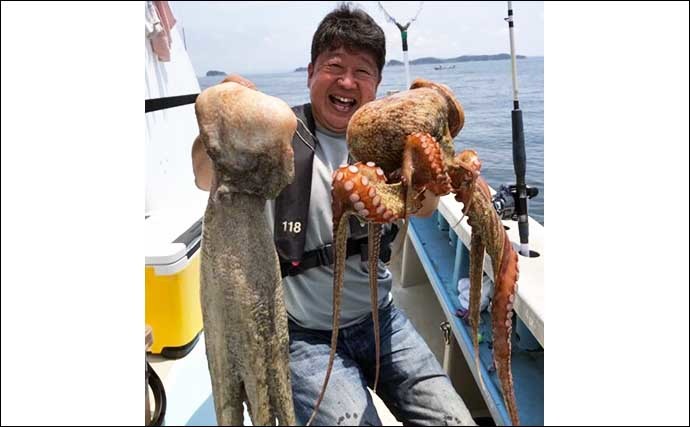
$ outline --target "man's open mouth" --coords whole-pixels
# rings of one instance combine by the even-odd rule
[[[334,95],[329,95],[329,99],[336,110],[345,113],[349,112],[353,109],[357,102],[355,99],[351,98]]]

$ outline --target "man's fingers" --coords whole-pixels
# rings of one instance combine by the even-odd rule
[[[256,86],[249,80],[237,74],[231,74],[224,78],[224,79],[221,83],[233,82],[236,83],[240,84],[246,87],[251,89],[256,90]]]

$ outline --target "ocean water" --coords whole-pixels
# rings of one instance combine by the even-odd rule
[[[482,162],[482,176],[496,190],[503,184],[515,184],[515,177],[512,156],[512,130],[511,126],[512,93],[511,64],[510,60],[456,63],[454,69],[434,70],[434,64],[410,66],[411,79],[420,77],[450,86],[465,110],[465,126],[454,140],[456,151],[468,148],[476,150]],[[529,215],[544,225],[544,83],[544,62],[542,57],[517,60],[519,99],[523,117],[526,158],[526,184],[539,189],[539,194],[528,202]],[[281,98],[291,106],[309,102],[306,71],[269,74],[244,75],[264,93]],[[403,90],[406,85],[404,66],[384,67],[382,80],[376,96],[383,97],[390,90]],[[199,77],[199,82],[202,90],[221,81],[223,77]]]

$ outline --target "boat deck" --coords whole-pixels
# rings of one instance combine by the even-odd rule
[[[468,368],[477,384],[481,374],[487,388],[481,392],[487,407],[497,425],[509,425],[510,420],[502,398],[499,382],[495,372],[489,372],[488,367],[492,366],[491,331],[491,314],[486,311],[481,312],[480,332],[483,337],[480,347],[480,368],[481,372],[477,372],[473,362],[474,353],[471,338],[471,328],[467,323],[455,315],[459,305],[457,294],[457,282],[459,278],[466,277],[468,267],[463,260],[463,252],[469,257],[462,242],[448,237],[449,232],[443,228],[443,221],[439,227],[438,217],[424,219],[414,218],[411,222],[408,232],[409,238],[415,248],[421,248],[417,253],[461,351]],[[512,336],[512,371],[516,397],[522,425],[544,425],[543,401],[544,357],[544,350],[518,314],[514,319],[514,332]]]

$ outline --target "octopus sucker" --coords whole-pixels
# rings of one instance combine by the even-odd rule
[[[341,199],[345,208],[352,210],[366,221],[379,222],[388,222],[393,215],[401,215],[403,207],[401,203],[395,203],[401,190],[400,185],[387,185],[385,177],[378,175],[376,167],[359,162],[355,164],[339,168],[336,175],[344,177],[340,180],[334,180],[332,184],[332,190],[334,197]],[[387,216],[383,215],[384,210],[391,213]]]

